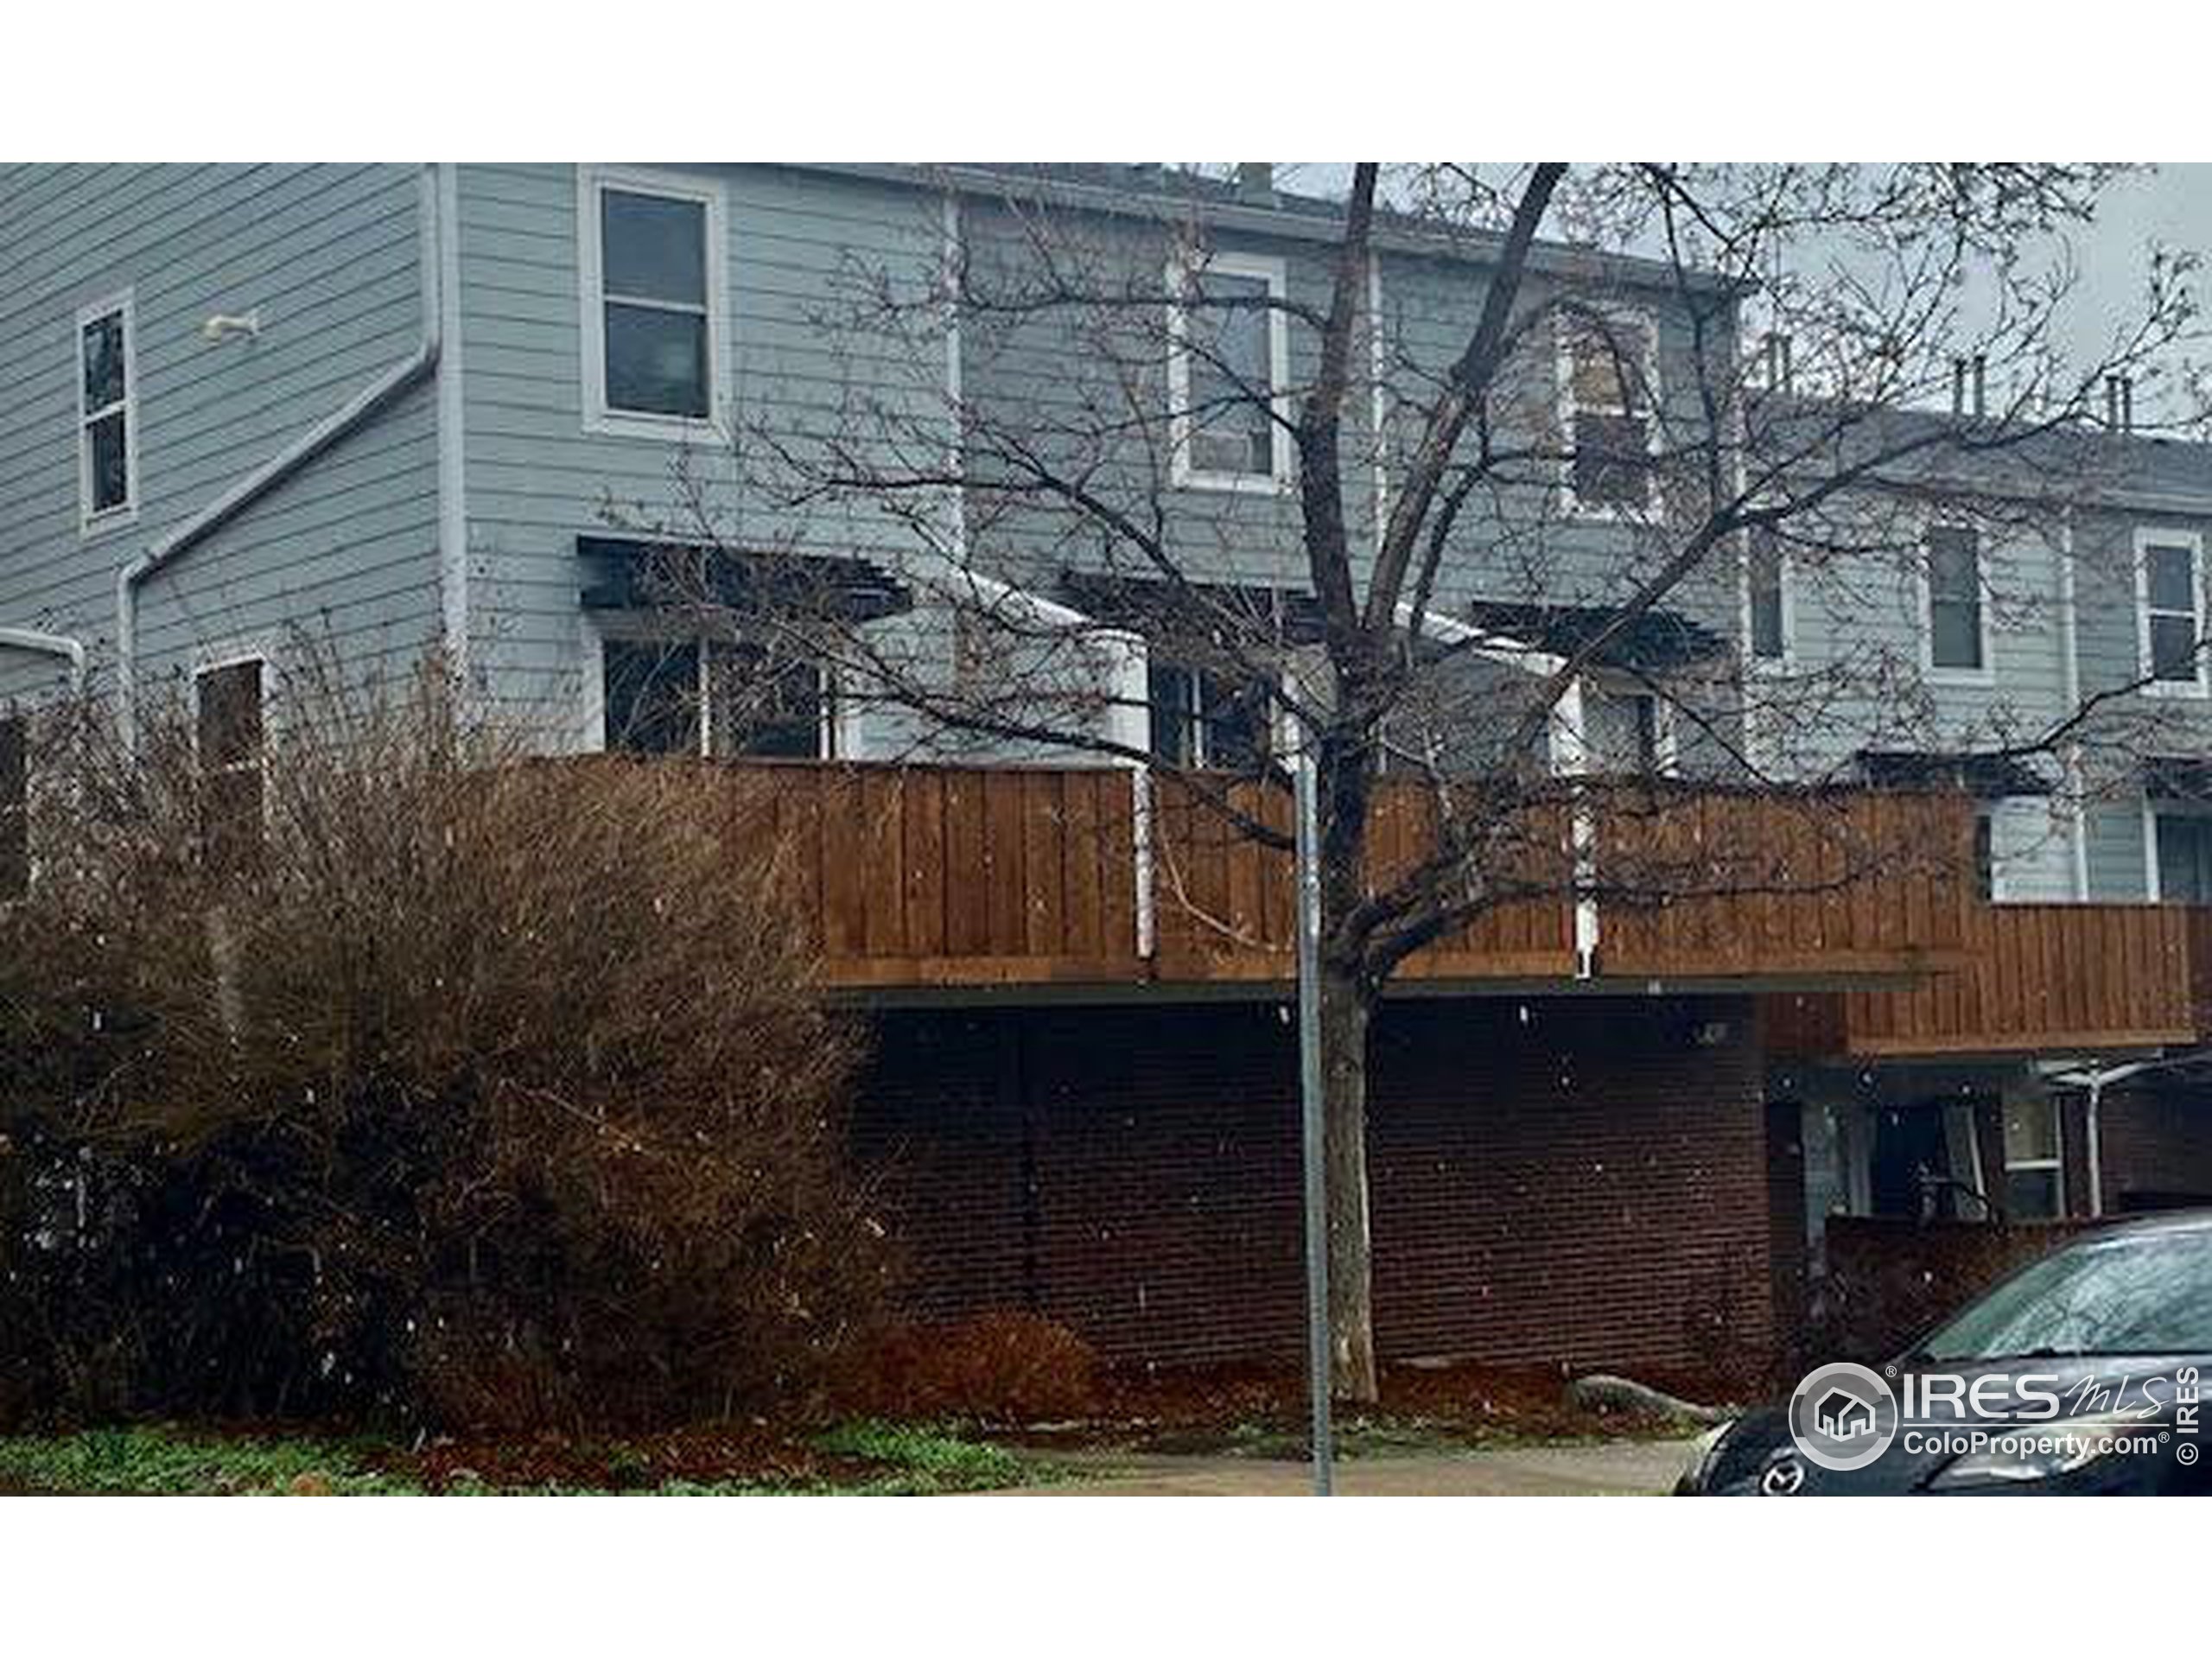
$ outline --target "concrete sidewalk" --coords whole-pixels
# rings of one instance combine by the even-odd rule
[[[1497,1496],[1661,1494],[1669,1491],[1688,1463],[1692,1440],[1673,1440],[1407,1455],[1384,1455],[1339,1460],[1336,1467],[1337,1490],[1346,1496]],[[1302,1462],[1241,1457],[1098,1454],[1076,1462],[1114,1471],[1099,1478],[1041,1489],[1018,1489],[1003,1496],[1294,1496],[1310,1491],[1310,1467]]]

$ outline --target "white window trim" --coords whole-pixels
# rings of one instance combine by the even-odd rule
[[[582,688],[581,747],[587,753],[607,753],[609,749],[605,695],[605,650],[611,639],[625,643],[652,641],[696,645],[698,652],[698,753],[700,759],[712,758],[711,654],[720,641],[713,634],[684,631],[657,632],[648,629],[613,633],[588,621],[583,630],[583,677]],[[816,765],[861,757],[862,728],[856,701],[847,694],[846,678],[831,662],[818,661],[814,664],[823,679],[825,696],[820,726],[823,752],[811,762]],[[767,757],[731,757],[740,760]]]
[[[273,806],[269,788],[269,741],[271,733],[271,715],[276,699],[272,654],[266,644],[256,643],[214,648],[194,657],[190,684],[190,715],[194,765],[196,772],[205,765],[200,752],[200,730],[203,682],[208,676],[221,670],[249,663],[258,664],[262,728],[261,744],[251,761],[233,762],[222,769],[226,772],[258,772],[263,780],[261,801],[264,830],[270,822]]]
[[[1268,475],[1201,470],[1191,465],[1190,363],[1187,352],[1188,315],[1183,299],[1192,279],[1208,273],[1264,281],[1272,299],[1281,302],[1287,298],[1287,266],[1282,257],[1223,251],[1194,263],[1178,257],[1167,265],[1169,350],[1167,365],[1171,483],[1176,487],[1274,495],[1287,492],[1294,473],[1294,452],[1290,428],[1294,404],[1288,390],[1289,364],[1287,315],[1277,306],[1267,313],[1270,384],[1272,387],[1271,469]]]
[[[2160,698],[2201,699],[2212,695],[2212,675],[2209,675],[2205,652],[2200,649],[2194,660],[2195,677],[2190,682],[2152,680],[2152,614],[2148,578],[2148,550],[2152,545],[2188,548],[2192,556],[2193,637],[2202,641],[2205,626],[2204,556],[2202,535],[2196,531],[2140,525],[2133,532],[2134,571],[2140,688],[2145,695]]]
[[[1936,512],[1921,518],[1915,545],[1915,568],[1918,608],[1919,661],[1923,677],[1933,685],[1992,687],[1996,682],[1989,541],[1984,527],[1968,516]],[[1936,664],[1934,658],[1933,598],[1930,575],[1929,536],[1938,529],[1968,530],[1975,537],[1975,576],[1979,599],[1977,619],[1981,663],[1978,668]]]
[[[2142,801],[2142,830],[2145,878],[2145,903],[2164,904],[2158,823],[2161,817],[2212,819],[2212,802],[2168,798],[2152,796],[2146,790]]]
[[[78,487],[79,536],[89,537],[137,521],[140,505],[140,462],[143,433],[140,423],[135,288],[127,288],[86,304],[78,310],[70,340],[76,422],[73,437]],[[85,404],[84,329],[96,321],[119,313],[123,320],[124,391],[122,405],[125,444],[125,500],[122,505],[97,512],[93,510],[89,423],[93,412]]]
[[[1653,709],[1653,776],[1667,779],[1679,777],[1679,731],[1675,701],[1645,681],[1628,676],[1599,673],[1592,675],[1586,683],[1586,693],[1594,700],[1648,699]]]
[[[719,182],[632,168],[581,164],[577,168],[577,253],[582,349],[582,422],[586,432],[685,442],[713,438],[728,430],[730,338],[727,270],[727,194]],[[607,189],[698,202],[704,207],[707,356],[709,413],[703,419],[609,408],[607,399],[601,194]]]
[[[2053,1153],[2049,1156],[2015,1161],[2011,1156],[2009,1147],[2003,1147],[2003,1167],[2006,1179],[2006,1198],[2010,1198],[2010,1176],[2015,1173],[2050,1173],[2053,1176],[2054,1219],[2064,1218],[2069,1213],[2065,1159],[2065,1134],[2064,1112],[2058,1099],[2050,1100]],[[1999,1096],[1999,1114],[2008,1114],[2012,1106],[2011,1097]],[[2003,1143],[2005,1125],[2000,1116],[1999,1139]]]
[[[1576,518],[1598,523],[1648,523],[1658,516],[1658,480],[1654,471],[1647,501],[1641,511],[1613,503],[1581,501],[1573,486],[1573,416],[1580,410],[1573,392],[1572,339],[1568,331],[1573,315],[1563,308],[1554,315],[1553,332],[1557,420],[1562,453],[1559,473],[1560,497],[1566,513]],[[1656,312],[1649,308],[1613,302],[1579,302],[1573,309],[1619,324],[1640,327],[1645,345],[1642,367],[1646,398],[1646,453],[1656,457],[1661,449],[1660,414],[1663,394],[1660,370],[1659,322]]]
[[[1787,672],[1796,666],[1798,656],[1796,598],[1795,561],[1778,532],[1769,532],[1775,535],[1780,614],[1780,655],[1773,657],[1758,657],[1754,648],[1753,532],[1746,530],[1742,539],[1741,573],[1741,620],[1745,663],[1756,672],[1771,674]]]

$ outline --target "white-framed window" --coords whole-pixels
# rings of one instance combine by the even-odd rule
[[[1996,808],[1993,803],[1979,802],[1974,809],[1973,849],[1973,871],[1976,899],[1984,903],[1996,903],[2001,895],[1996,849]]]
[[[1755,525],[1746,534],[1745,558],[1745,634],[1748,655],[1755,663],[1785,664],[1793,656],[1795,625],[1790,564],[1783,540],[1770,525]]]
[[[582,296],[583,405],[587,428],[611,433],[664,437],[698,437],[724,423],[728,340],[724,196],[715,184],[622,169],[582,167],[578,173],[579,270]]]
[[[1940,522],[1928,525],[1923,536],[1921,572],[1923,665],[1932,678],[1982,680],[1990,677],[1992,656],[1985,562],[1980,531],[1969,524]]]
[[[1620,307],[1580,307],[1560,313],[1557,329],[1560,426],[1567,452],[1563,481],[1567,507],[1574,513],[1596,517],[1641,517],[1655,507],[1659,371],[1656,321],[1647,312]]]
[[[2005,1184],[2005,1210],[2009,1218],[2051,1219],[2064,1215],[2064,1187],[2062,1133],[2058,1104],[2050,1095],[2024,1093],[2005,1098],[2002,1105]]]
[[[2208,690],[2207,668],[2201,645],[2205,621],[2202,537],[2197,532],[2164,529],[2139,529],[2135,532],[2139,665],[2146,690],[2155,695],[2205,696]]]
[[[1172,481],[1185,487],[1277,492],[1287,486],[1294,470],[1287,315],[1276,304],[1287,296],[1287,268],[1282,258],[1221,251],[1197,263],[1178,261],[1170,265],[1168,384]]]
[[[259,862],[266,827],[266,660],[259,655],[246,655],[205,664],[195,670],[194,679],[194,741],[200,788],[200,828],[203,855],[216,869],[233,873],[251,868]]]
[[[29,734],[28,720],[21,715],[0,715],[0,905],[23,897],[29,889],[31,875],[29,831]]]
[[[2157,901],[2168,904],[2212,905],[2212,810],[2191,803],[2150,805],[2148,844],[2152,894]]]
[[[136,364],[135,296],[127,290],[80,308],[73,338],[78,420],[77,445],[80,530],[87,534],[134,520],[137,511],[140,437]]]
[[[1149,742],[1152,755],[1163,765],[1187,769],[1221,768],[1240,771],[1257,770],[1269,754],[1269,702],[1264,687],[1257,683],[1239,684],[1235,679],[1187,665],[1154,659],[1148,670]]]
[[[600,643],[601,744],[604,749],[622,753],[721,758],[829,760],[839,753],[839,712],[834,677],[823,664],[770,650],[752,641],[696,636],[603,638]]]

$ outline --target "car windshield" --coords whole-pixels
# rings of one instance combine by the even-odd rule
[[[1967,1307],[1921,1344],[1923,1356],[1935,1360],[1981,1360],[2041,1356],[2212,1353],[2212,1230],[2097,1239],[2072,1245],[2033,1265]]]

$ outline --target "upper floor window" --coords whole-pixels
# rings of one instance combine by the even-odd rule
[[[1578,511],[1642,512],[1652,505],[1656,442],[1656,336],[1652,319],[1635,312],[1573,313],[1562,318],[1560,372],[1563,435],[1570,451],[1567,475],[1570,505]]]
[[[1183,768],[1219,768],[1246,772],[1258,769],[1268,755],[1268,699],[1258,683],[1242,686],[1229,678],[1189,666],[1155,662],[1149,670],[1150,749],[1161,764]]]
[[[2212,817],[2199,810],[2155,810],[2152,823],[2158,896],[2165,904],[2212,905]]]
[[[1981,672],[1987,669],[1986,617],[1980,538],[1974,527],[1937,524],[1926,531],[1924,575],[1927,616],[1928,666],[1937,671]]]
[[[2202,692],[2207,684],[2201,646],[2203,621],[2202,538],[2193,532],[2152,531],[2138,532],[2140,666],[2149,690]]]
[[[721,758],[830,759],[836,753],[836,706],[831,677],[819,664],[776,656],[753,642],[724,639],[607,639],[602,645],[604,746],[611,750],[653,754],[689,754]]]
[[[29,822],[29,726],[23,716],[0,716],[0,903],[22,897],[29,888],[30,877]]]
[[[202,846],[209,863],[218,870],[235,873],[257,864],[265,830],[264,663],[256,657],[202,668],[195,677],[195,739],[200,784]]]
[[[1749,531],[1746,551],[1747,632],[1751,655],[1758,661],[1780,661],[1789,654],[1789,619],[1786,595],[1787,563],[1781,541],[1771,527],[1761,525]]]
[[[693,432],[721,416],[719,363],[722,353],[721,206],[719,192],[620,174],[585,171],[580,203],[587,423],[607,430]]]
[[[137,500],[137,386],[135,374],[135,312],[132,296],[127,294],[84,308],[77,319],[78,462],[81,525],[87,530],[131,518]]]
[[[1272,303],[1286,296],[1286,267],[1281,259],[1222,253],[1197,266],[1177,264],[1168,275],[1179,299],[1170,310],[1169,390],[1173,479],[1179,484],[1202,487],[1274,489],[1290,478],[1292,448],[1287,424],[1287,333],[1283,313]]]

